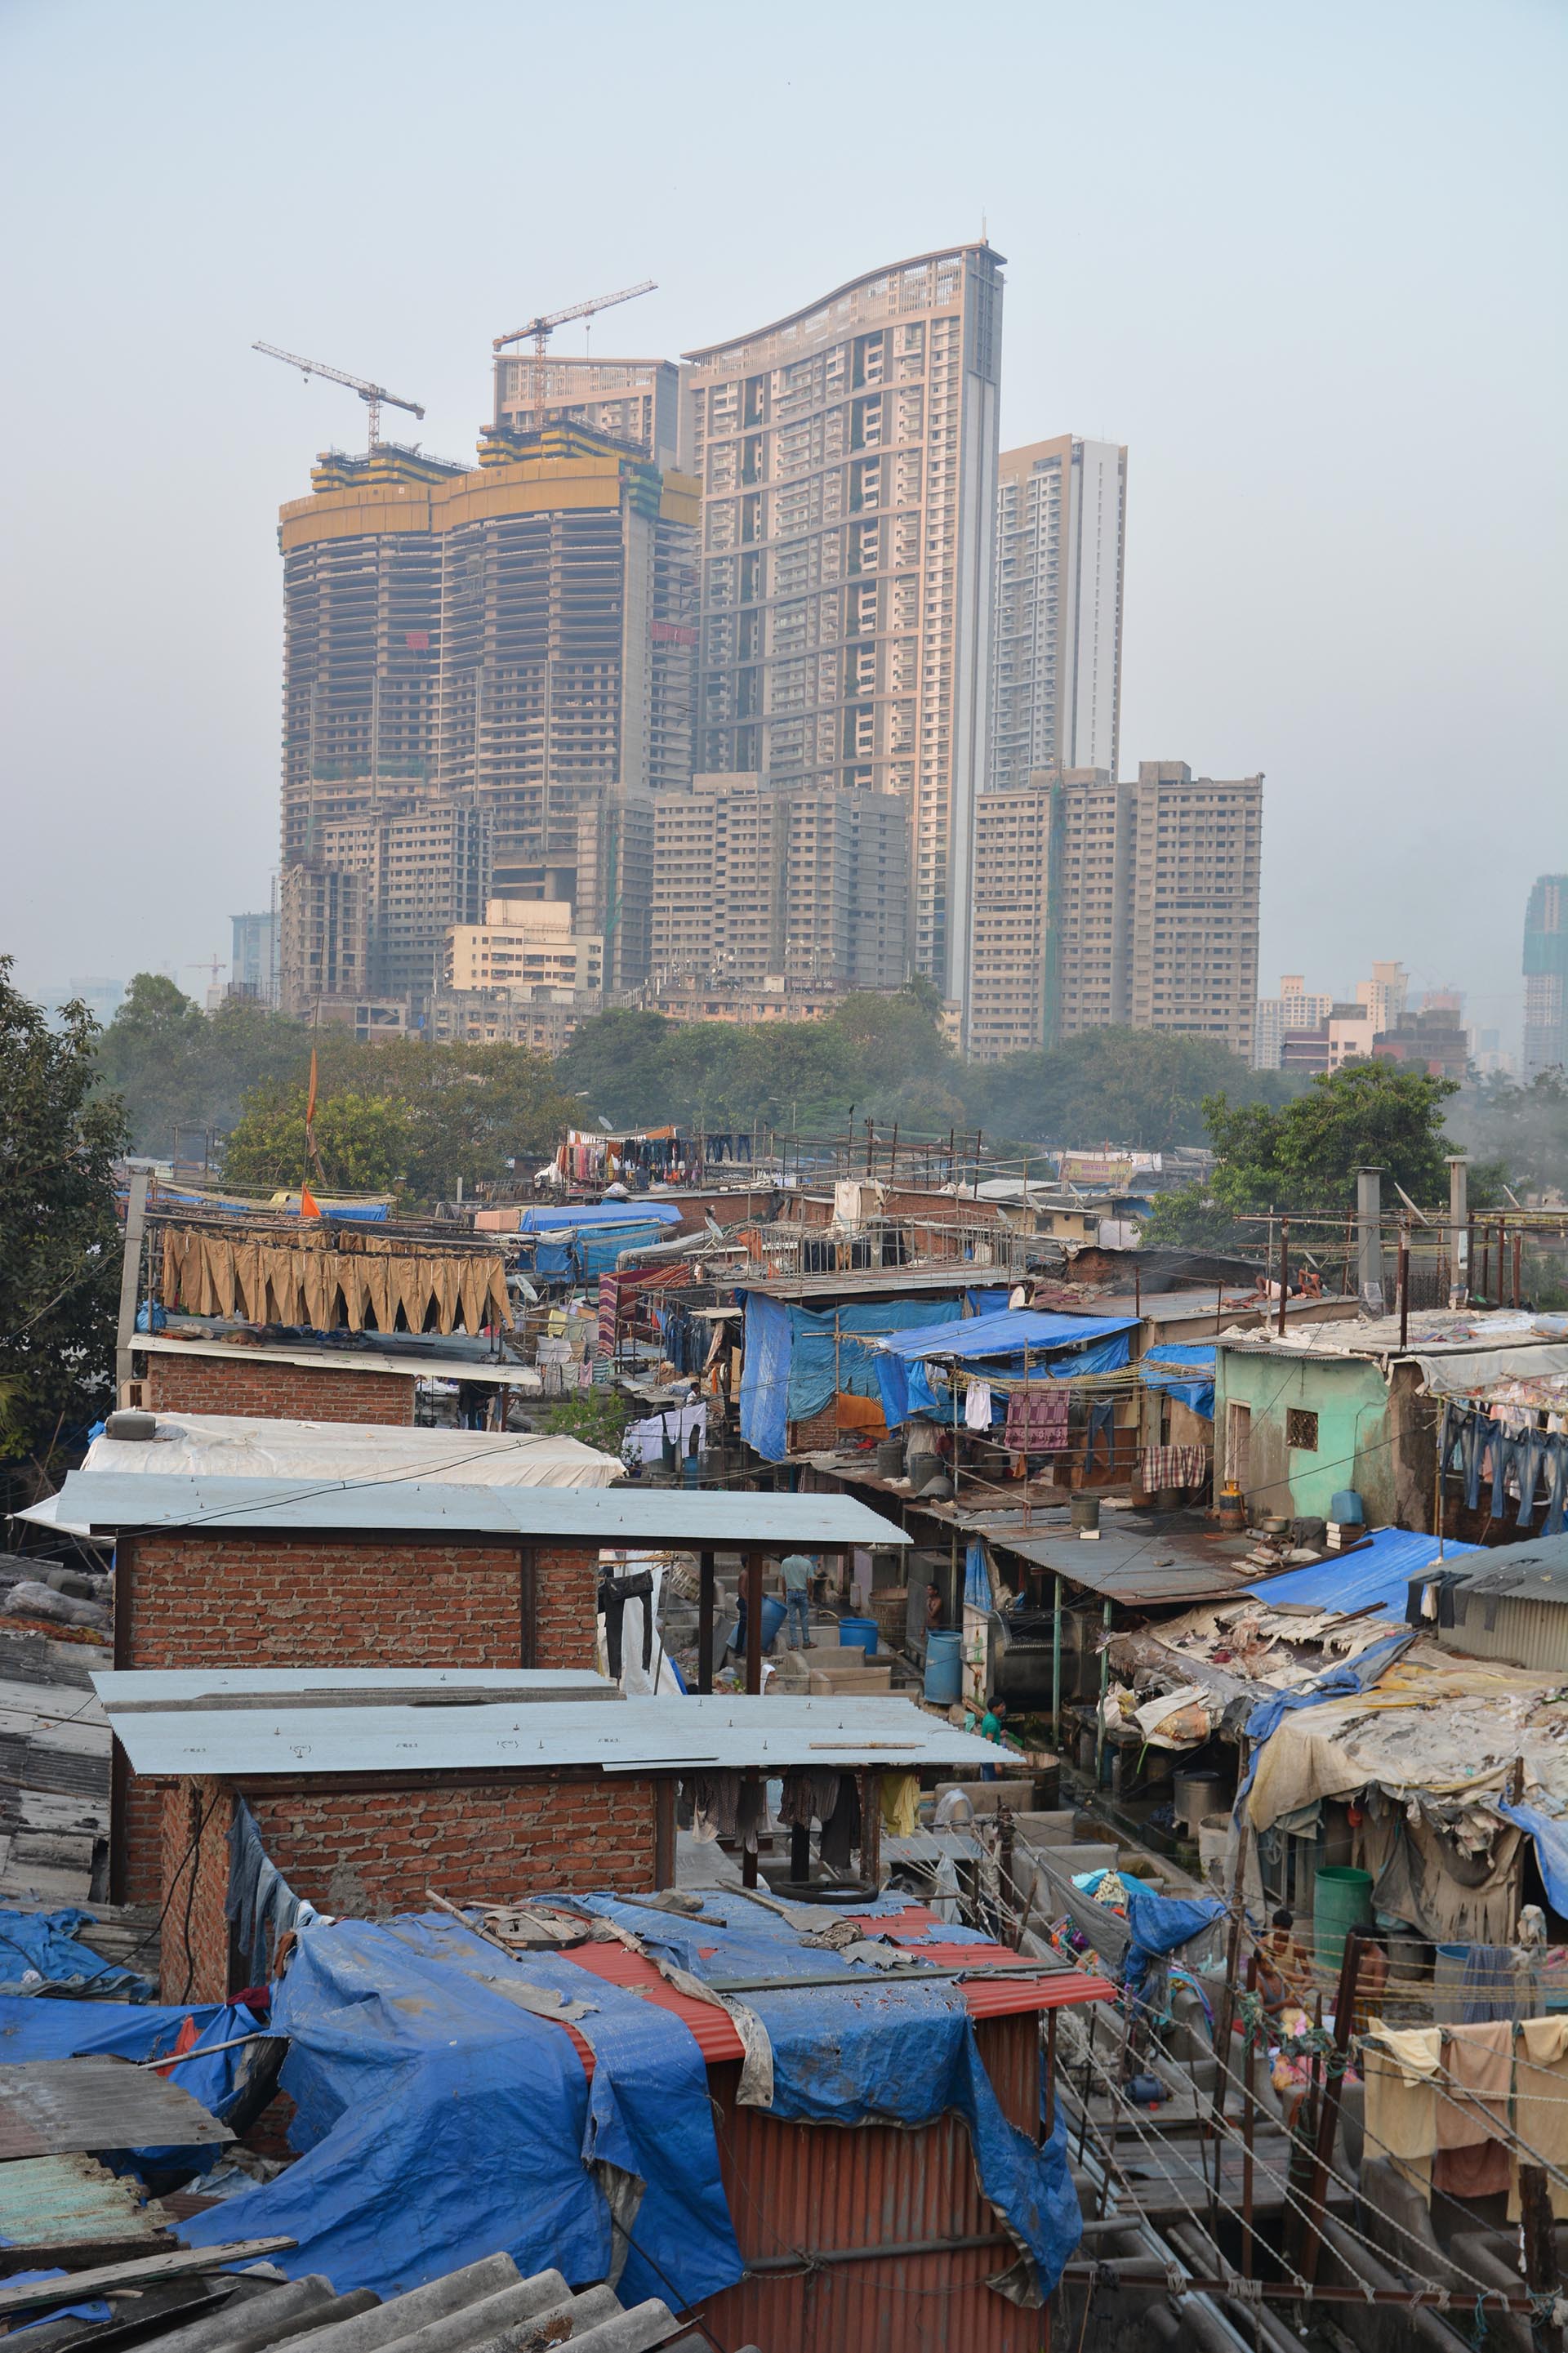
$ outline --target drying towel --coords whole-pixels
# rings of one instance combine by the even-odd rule
[[[971,1381],[968,1385],[965,1398],[964,1419],[966,1426],[972,1430],[988,1431],[992,1422],[992,1393],[989,1384],[982,1381]]]
[[[1557,2014],[1521,2021],[1514,2056],[1514,2129],[1527,2162],[1544,2162],[1560,2173],[1568,2173],[1568,2017]],[[1553,2215],[1559,2220],[1568,2218],[1568,2187],[1549,2174],[1549,2187]],[[1509,2217],[1516,2221],[1520,2214],[1516,2158],[1510,2189]]]
[[[884,1826],[890,1834],[902,1837],[911,1835],[919,1826],[920,1781],[918,1773],[886,1774],[880,1778],[880,1807]]]
[[[1439,2089],[1436,2117],[1436,2153],[1433,2171],[1433,2190],[1454,2197],[1475,2198],[1504,2191],[1510,2183],[1509,2152],[1502,2137],[1508,2131],[1509,2099],[1513,2061],[1513,2027],[1507,2020],[1449,2029],[1443,2050],[1447,2087]]]
[[[1375,2019],[1363,2050],[1366,2153],[1368,2158],[1387,2158],[1397,2171],[1429,2200],[1433,2155],[1436,2146],[1436,2079],[1441,2063],[1443,2033],[1441,2027],[1393,2031]]]

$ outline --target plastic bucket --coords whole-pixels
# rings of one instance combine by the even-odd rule
[[[1362,1870],[1342,1866],[1324,1866],[1316,1873],[1313,1925],[1314,1960],[1321,1966],[1337,1969],[1342,1964],[1346,1936],[1352,1929],[1371,1926],[1373,1875]]]
[[[1069,1510],[1070,1524],[1074,1530],[1098,1532],[1100,1520],[1100,1498],[1096,1494],[1075,1493],[1070,1496]]]
[[[775,1597],[764,1596],[762,1605],[761,1620],[763,1651],[771,1647],[784,1621],[786,1611],[785,1604]],[[743,1656],[747,1644],[747,1612],[744,1593],[739,1597],[737,1620],[731,1645]]]
[[[924,1676],[924,1696],[927,1702],[939,1705],[952,1705],[961,1699],[963,1675],[962,1636],[955,1632],[933,1630],[927,1635]]]
[[[868,1661],[877,1653],[879,1629],[875,1619],[845,1617],[839,1620],[839,1641],[841,1645],[862,1646]]]

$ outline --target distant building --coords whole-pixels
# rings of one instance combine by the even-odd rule
[[[78,1001],[82,1002],[100,1027],[108,1027],[127,995],[125,983],[120,979],[92,976],[70,977],[62,996],[53,1000],[50,1008],[56,1016],[66,1002]]]
[[[1052,1040],[1057,1027],[1058,915],[1052,904],[1053,881],[1058,870],[1062,791],[1058,777],[1041,773],[1016,786],[992,788],[976,797],[968,1048],[971,1060],[989,1063],[1016,1052],[1039,1051]]]
[[[231,974],[226,994],[270,1009],[278,1005],[278,916],[275,909],[232,916],[233,938]]]
[[[997,787],[1025,786],[1033,773],[1049,767],[1101,769],[1118,775],[1127,450],[1118,445],[1066,436],[1001,453],[998,460],[989,781]]]
[[[654,864],[650,987],[656,1000],[688,988],[711,993],[804,990],[814,997],[859,988],[897,988],[905,979],[908,880],[907,812],[903,800],[890,794],[826,788],[746,774],[699,776],[686,793],[662,793],[654,803]]]
[[[569,422],[521,432],[503,423],[484,429],[479,468],[462,469],[384,445],[363,458],[323,457],[312,472],[313,494],[282,509],[286,622],[281,996],[291,1009],[316,1002],[318,970],[298,961],[308,934],[323,970],[334,959],[321,931],[330,913],[347,924],[336,960],[366,958],[376,992],[429,996],[447,928],[479,920],[492,879],[443,912],[442,850],[426,885],[417,886],[403,846],[356,948],[351,909],[327,910],[324,893],[288,879],[291,869],[376,871],[364,827],[426,824],[427,808],[463,809],[484,827],[498,895],[571,903],[583,931],[604,937],[607,978],[622,988],[647,977],[652,856],[651,793],[689,780],[696,660],[697,491],[621,440]],[[391,911],[397,896],[422,904],[416,922]]]
[[[1568,874],[1541,875],[1532,887],[1526,913],[1523,961],[1525,990],[1522,1075],[1526,1085],[1547,1071],[1568,1069]]]
[[[1370,980],[1357,984],[1356,997],[1372,1018],[1375,1030],[1390,1030],[1395,1028],[1406,1010],[1408,999],[1408,976],[1402,963],[1395,961],[1373,962]]]
[[[574,425],[616,440],[667,471],[679,469],[680,371],[673,362],[660,359],[578,357],[508,348],[495,359],[495,424],[513,435],[532,433],[548,426]]]
[[[442,992],[546,987],[599,992],[603,986],[603,939],[598,935],[574,933],[572,907],[564,902],[491,900],[487,903],[482,923],[457,925],[447,935],[440,983]]]
[[[917,256],[855,279],[797,312],[688,354],[690,466],[701,483],[703,526],[698,768],[898,797],[908,814],[909,962],[952,997],[967,994],[973,801],[985,777],[1003,280],[1000,256],[984,241]]]
[[[838,1010],[842,1001],[840,994],[786,989],[782,987],[720,993],[680,983],[666,987],[656,987],[649,996],[649,1008],[676,1022],[710,1022],[750,1026],[826,1019]]]
[[[1281,1068],[1283,1041],[1288,1034],[1314,1030],[1328,1020],[1334,1001],[1329,994],[1306,991],[1304,975],[1283,975],[1278,997],[1258,1001],[1254,1032],[1253,1067],[1265,1070]]]
[[[1130,978],[1127,1018],[1132,1027],[1212,1039],[1250,1060],[1257,991],[1263,776],[1227,781],[1196,777],[1181,762],[1142,762],[1135,789],[1135,841],[1127,957]]]
[[[536,984],[437,991],[430,1005],[428,1033],[431,1041],[518,1045],[552,1057],[562,1053],[580,1022],[595,1017],[604,1008],[600,990]]]
[[[373,996],[401,999],[410,1008],[410,1026],[418,1026],[420,1009],[440,982],[447,934],[456,926],[478,922],[490,896],[491,832],[489,814],[461,801],[426,797],[401,816],[363,815],[319,824],[311,859],[284,867],[281,879],[280,921],[285,1012],[310,1018],[323,999]]]
[[[1137,819],[1136,788],[1101,767],[1065,771],[1060,779],[1059,856],[1052,895],[1057,965],[1057,1037],[1065,1038],[1131,1021],[1130,943],[1133,916],[1133,879]]]
[[[1389,1060],[1424,1071],[1428,1074],[1463,1082],[1468,1067],[1469,1039],[1462,1022],[1450,1009],[1440,1007],[1405,1013],[1391,1029],[1380,1032],[1372,1039],[1372,1053],[1375,1059]]]

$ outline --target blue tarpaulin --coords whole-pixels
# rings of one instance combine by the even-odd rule
[[[1140,1371],[1146,1385],[1168,1392],[1205,1419],[1214,1419],[1215,1343],[1203,1344],[1171,1344],[1149,1350],[1140,1361]]]
[[[1437,1539],[1433,1535],[1394,1528],[1373,1530],[1366,1546],[1258,1580],[1248,1589],[1266,1603],[1308,1604],[1350,1614],[1375,1607],[1380,1615],[1402,1624],[1405,1621],[1408,1584],[1426,1567],[1437,1566]],[[1445,1560],[1473,1554],[1481,1548],[1447,1539],[1444,1546]]]
[[[789,1309],[791,1350],[787,1392],[787,1419],[804,1420],[825,1409],[837,1390],[879,1399],[876,1336],[954,1323],[961,1319],[958,1301],[884,1300],[818,1313],[793,1305]]]
[[[885,1419],[890,1430],[900,1426],[913,1413],[928,1414],[946,1422],[953,1420],[952,1391],[945,1375],[934,1363],[879,1347],[875,1358]],[[1130,1361],[1129,1327],[1113,1324],[1106,1335],[1080,1345],[1057,1344],[1050,1361],[1030,1366],[1028,1378],[1065,1379],[1118,1369]],[[1024,1378],[1026,1359],[1022,1349],[1015,1356],[982,1360],[978,1369],[998,1382]],[[968,1320],[957,1328],[967,1334],[983,1321],[994,1324],[1011,1322],[1011,1316]],[[1060,1320],[1096,1329],[1103,1327],[1088,1318]],[[943,1340],[942,1354],[950,1353]]]
[[[652,1247],[671,1238],[668,1225],[650,1217],[607,1225],[574,1228],[569,1234],[541,1236],[536,1244],[534,1264],[540,1275],[568,1275],[584,1282],[596,1279],[601,1272],[614,1271],[618,1255],[625,1250]]]
[[[1050,2295],[1080,2235],[1079,2210],[1061,2144],[1040,2147],[1005,2117],[979,2054],[973,2021],[956,1983],[882,1985],[868,1968],[866,1986],[747,1991],[744,1999],[766,2028],[773,2055],[773,2114],[784,2118],[844,2126],[879,2121],[914,2127],[955,2112],[968,2126],[981,2189],[1031,2259],[1042,2297]],[[605,1896],[576,1899],[632,1930],[651,1950],[707,1980],[768,1976],[841,1978],[847,1966],[839,1953],[804,1946],[787,1923],[736,1893],[704,1891],[704,1918],[700,1924]],[[942,1923],[939,1941],[983,1941]],[[906,1907],[895,1899],[865,1908],[889,1917]]]
[[[788,1309],[778,1301],[748,1293],[744,1300],[744,1342],[739,1401],[741,1439],[767,1461],[782,1461],[787,1454],[787,1401],[791,1357],[791,1331]]]
[[[183,2058],[171,2079],[222,2121],[234,2110],[265,2047],[254,2042],[201,2056],[203,2049],[266,2029],[268,2019],[243,2005],[131,2005],[107,2001],[0,1996],[0,2066],[91,2055],[110,2055],[132,2061],[169,2057],[187,2020],[196,2026],[195,2055]],[[163,2148],[107,2153],[103,2161],[120,2168],[149,2163],[198,2171],[208,2169],[224,2155],[220,2146],[187,2149]]]
[[[646,1222],[679,1226],[683,1215],[679,1206],[663,1200],[640,1198],[623,1202],[530,1206],[520,1213],[517,1231],[521,1234],[536,1234]]]
[[[1542,1814],[1538,1809],[1523,1804],[1516,1805],[1500,1801],[1498,1810],[1504,1819],[1529,1836],[1534,1844],[1537,1862],[1549,1904],[1556,1913],[1568,1917],[1568,1824]]]
[[[1126,1981],[1141,1988],[1153,1962],[1190,1941],[1225,1914],[1225,1903],[1214,1898],[1186,1899],[1165,1897],[1147,1889],[1131,1876],[1123,1882],[1128,1899],[1127,1919],[1132,1936],[1125,1965]]]
[[[69,1907],[48,1914],[0,1910],[0,1994],[16,1993],[28,1972],[34,1973],[34,1982],[48,1987],[85,1989],[90,1984],[96,1994],[123,1993],[135,2003],[150,2000],[153,1990],[151,1982],[128,1968],[110,1963],[91,1951],[77,1932],[92,1929],[95,1916],[88,1911]]]
[[[289,2138],[304,2154],[281,2176],[181,2226],[193,2245],[277,2233],[299,2242],[277,2260],[292,2278],[315,2271],[392,2295],[500,2250],[511,2254],[524,2276],[555,2265],[576,2285],[613,2274],[619,2258],[602,2168],[645,2183],[618,2290],[628,2306],[653,2295],[687,2306],[736,2281],[742,2268],[721,2184],[703,2059],[689,2030],[673,2015],[554,1955],[511,1958],[450,1917],[421,1915],[378,1925],[350,1921],[305,1927],[275,1998],[275,2023],[291,2038],[281,2083],[298,2104]],[[515,1996],[531,1987],[594,2005],[575,2024],[595,2052],[593,2083],[563,2026],[532,2014]]]
[[[908,1360],[934,1356],[963,1361],[1011,1356],[1027,1350],[1047,1350],[1073,1346],[1113,1334],[1123,1334],[1135,1329],[1138,1318],[1082,1316],[1040,1311],[1005,1310],[962,1320],[956,1330],[927,1335],[918,1332],[894,1333],[880,1345],[888,1353]]]

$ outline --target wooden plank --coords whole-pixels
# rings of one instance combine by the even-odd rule
[[[82,2301],[92,2295],[223,2268],[233,2263],[252,2262],[295,2246],[298,2242],[289,2236],[274,2236],[195,2249],[184,2249],[149,2258],[132,2259],[70,2274],[68,2278],[0,2288],[0,2319],[63,2301]]]

